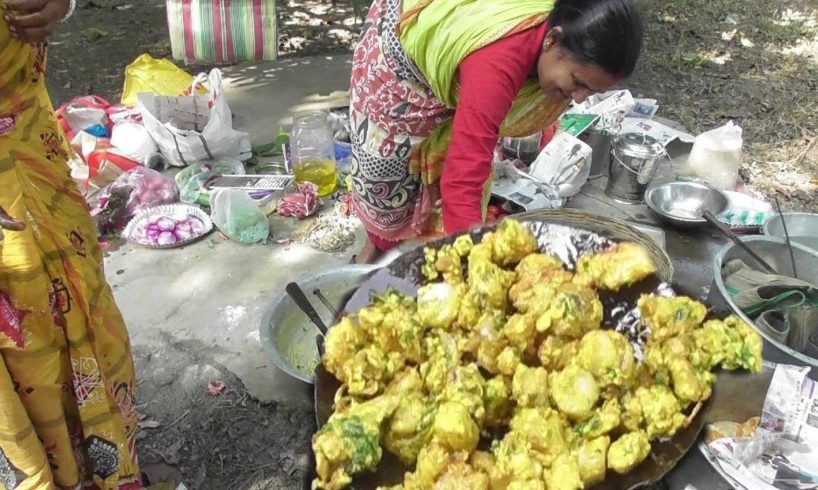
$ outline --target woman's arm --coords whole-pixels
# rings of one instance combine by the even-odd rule
[[[2,12],[8,23],[11,36],[26,42],[46,42],[60,22],[68,18],[73,12],[76,6],[76,0],[8,0],[2,3]]]
[[[546,26],[542,25],[503,39],[475,52],[462,61],[459,67],[460,93],[453,124],[452,134],[440,183],[443,211],[443,222],[446,233],[455,233],[482,222],[481,204],[483,187],[490,175],[494,149],[498,141],[500,125],[505,118],[516,95],[535,67],[545,35]]]

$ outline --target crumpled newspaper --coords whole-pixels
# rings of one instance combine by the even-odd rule
[[[760,489],[765,490],[818,489],[818,387],[818,383],[807,377],[810,367],[777,365],[765,400],[758,426],[750,437],[742,431],[719,438],[708,437],[705,442],[706,456],[736,488]]]
[[[636,104],[634,98],[629,90],[614,90],[591,96],[581,104],[577,104],[568,111],[569,113],[590,114],[598,115],[599,117],[594,126],[595,131],[607,134],[619,134],[626,115]]]

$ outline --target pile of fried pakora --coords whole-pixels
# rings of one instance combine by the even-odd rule
[[[557,257],[539,253],[536,239],[524,225],[508,219],[476,245],[467,234],[438,250],[427,249],[423,272],[428,282],[418,290],[417,300],[390,291],[374,299],[372,304],[330,329],[325,341],[324,367],[344,384],[336,395],[334,414],[313,438],[318,478],[313,485],[315,489],[338,490],[350,484],[355,474],[377,469],[384,447],[412,469],[395,489],[449,489],[570,490],[588,488],[605,479],[607,471],[626,474],[648,457],[653,440],[671,437],[690,422],[700,404],[710,396],[715,368],[761,370],[761,342],[758,334],[736,317],[706,321],[706,306],[685,297],[641,296],[637,305],[649,340],[635,351],[629,339],[613,330],[602,330],[603,308],[597,291],[616,291],[655,274],[655,265],[642,245],[620,243],[598,254],[581,257],[571,273]]]

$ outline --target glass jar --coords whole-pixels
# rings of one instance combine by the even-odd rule
[[[293,168],[293,172],[298,182],[310,182],[316,184],[320,196],[330,195],[337,187],[337,173],[333,135],[326,111],[317,110],[299,114],[294,116],[291,141],[291,157]]]

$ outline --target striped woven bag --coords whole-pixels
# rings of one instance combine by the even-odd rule
[[[275,0],[166,0],[172,52],[174,59],[192,62],[230,63],[240,61],[266,61],[276,59],[278,42],[275,6]]]

